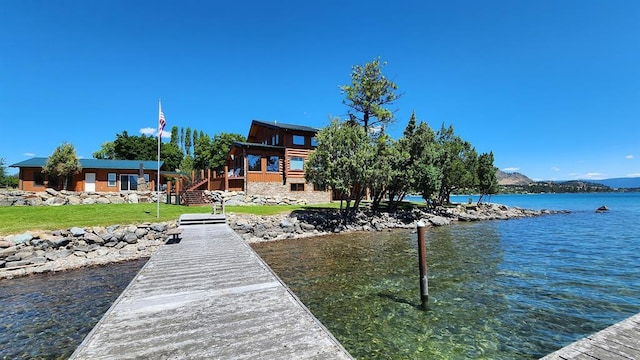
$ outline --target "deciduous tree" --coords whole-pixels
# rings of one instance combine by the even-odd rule
[[[204,134],[201,136],[196,136],[197,132],[194,131],[194,152],[194,169],[205,169],[209,167],[211,156],[211,140],[209,136]]]
[[[0,186],[5,186],[6,184],[5,180],[6,176],[6,161],[4,158],[0,158]]]
[[[52,154],[48,158],[43,170],[49,177],[62,179],[63,189],[67,189],[69,178],[75,174],[80,172],[82,168],[73,145],[66,142],[56,148]]]
[[[184,156],[182,152],[177,143],[171,142],[166,143],[162,143],[161,148],[161,159],[164,164],[164,168],[170,171],[174,171],[179,168]]]
[[[222,132],[215,135],[214,136],[211,142],[210,156],[209,165],[211,169],[219,172],[224,171],[224,167],[226,163],[226,157],[232,147],[234,142],[242,142],[246,141],[246,137],[240,134]]]
[[[179,145],[179,141],[178,137],[179,137],[178,131],[178,127],[174,125],[171,130],[171,135],[170,142],[175,144],[178,145]]]
[[[184,151],[187,156],[190,156],[191,154],[192,138],[191,132],[191,128],[189,127],[187,127],[185,131],[184,146]]]
[[[124,130],[121,134],[117,134],[114,143],[115,159],[130,160],[157,160],[157,137],[153,136],[147,136],[143,134],[142,136],[131,136]]]
[[[116,155],[114,142],[110,141],[106,141],[101,144],[101,149],[97,151],[92,154],[92,156],[96,159],[116,159]]]

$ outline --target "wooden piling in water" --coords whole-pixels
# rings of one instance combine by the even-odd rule
[[[427,275],[428,273],[426,253],[426,245],[425,236],[426,232],[425,223],[421,221],[417,222],[418,244],[419,261],[420,283],[420,294],[422,306],[426,307],[428,300],[428,279]]]

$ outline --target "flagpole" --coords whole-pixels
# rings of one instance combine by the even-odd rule
[[[161,217],[160,216],[160,196],[161,198],[160,191],[161,187],[160,186],[160,153],[161,139],[162,133],[161,135],[162,130],[160,126],[160,120],[162,115],[161,102],[159,98],[159,108],[158,133],[157,166],[157,202],[157,218]]]

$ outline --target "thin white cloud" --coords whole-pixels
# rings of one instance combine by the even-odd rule
[[[140,129],[140,133],[149,136],[156,135],[156,133],[157,133],[155,128],[148,127]]]
[[[373,126],[369,128],[369,133],[372,134],[379,134],[382,130],[382,126]]]
[[[632,174],[627,174],[626,177],[640,177],[640,173],[630,173]]]
[[[27,152],[23,154],[24,156],[33,157],[36,155],[35,153]]]
[[[155,128],[148,127],[140,129],[140,133],[145,135],[148,136],[157,136],[157,129]],[[170,138],[171,136],[171,132],[169,131],[163,131],[162,136],[162,138]]]
[[[556,171],[560,171],[560,168],[553,166],[555,167],[551,167],[551,170]]]
[[[502,171],[509,172],[515,172],[519,170],[521,168],[515,167],[506,167],[508,168],[503,168]]]
[[[633,155],[631,154],[624,157],[627,159],[633,159]]]
[[[596,172],[591,172],[593,173],[587,173],[582,175],[580,178],[585,179],[593,180],[597,180],[604,179],[604,174]]]

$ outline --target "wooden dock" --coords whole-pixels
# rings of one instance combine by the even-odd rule
[[[640,313],[623,321],[613,325],[599,332],[577,341],[561,349],[542,358],[544,360],[577,359],[575,360],[614,359],[626,360],[633,359],[640,359]]]
[[[346,350],[309,311],[247,244],[224,223],[214,224],[220,220],[208,222],[200,214],[190,221],[188,216],[180,219],[181,239],[178,243],[164,245],[151,258],[72,355],[72,359],[336,359],[352,359]]]

